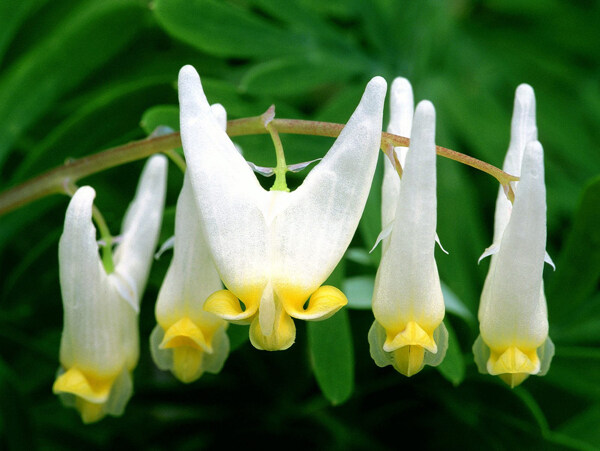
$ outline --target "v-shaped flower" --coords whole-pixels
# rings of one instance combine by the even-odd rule
[[[213,294],[204,305],[204,309],[229,321],[250,324],[250,339],[257,349],[282,350],[291,346],[295,339],[295,326],[292,319],[319,320],[329,317],[347,303],[346,297],[337,288],[321,285],[332,272],[350,243],[364,209],[375,168],[381,139],[380,135],[386,84],[379,76],[370,81],[359,105],[333,146],[323,159],[307,176],[301,186],[292,192],[263,190],[251,169],[214,117],[203,91],[198,74],[191,66],[184,66],[179,74],[179,90],[181,113],[181,135],[189,173],[203,229],[217,269],[227,289]]]

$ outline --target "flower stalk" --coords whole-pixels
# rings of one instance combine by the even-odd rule
[[[68,194],[66,186],[88,176],[116,166],[142,159],[156,153],[166,153],[181,146],[179,131],[168,134],[136,141],[93,154],[82,158],[68,161],[64,164],[48,171],[21,184],[0,193],[0,216],[24,206],[36,200],[52,194]],[[338,137],[345,125],[327,122],[290,119],[273,119],[265,126],[265,114],[258,116],[227,121],[227,133],[230,137],[271,133],[270,129],[280,133],[300,134],[329,137]],[[436,151],[438,155],[457,161],[485,172],[497,179],[504,188],[510,201],[514,200],[514,194],[509,182],[518,181],[518,177],[506,173],[492,165],[464,154],[436,145]],[[381,148],[385,149],[390,146],[409,146],[410,139],[382,131]]]

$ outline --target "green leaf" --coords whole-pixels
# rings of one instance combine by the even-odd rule
[[[158,105],[151,108],[144,112],[140,124],[147,134],[151,134],[158,126],[166,126],[171,128],[174,130],[179,130],[179,107],[174,105]]]
[[[347,277],[342,283],[342,289],[348,300],[348,308],[363,310],[369,310],[371,309],[374,286],[375,276],[371,275],[360,275],[362,276]]]
[[[0,115],[3,119],[0,123],[0,168],[5,161],[12,146],[25,130],[37,120],[65,93],[76,86],[132,41],[144,23],[143,7],[136,1],[109,0],[101,2],[85,3],[78,8],[61,23],[57,25],[52,35],[38,44],[35,48],[11,65],[0,80]],[[107,30],[119,30],[119,33],[111,33],[108,40]]]
[[[2,25],[0,28],[0,63],[12,39],[27,16],[34,10],[39,7],[48,0],[20,0],[22,1],[12,2],[8,1],[0,2],[0,16],[2,19]]]
[[[153,11],[160,25],[169,33],[175,37],[207,53],[224,57],[265,57],[275,55],[286,55],[299,53],[304,47],[304,37],[292,31],[280,29],[260,16],[224,1],[218,2],[214,0],[157,0],[154,4]]]
[[[352,394],[354,387],[354,358],[352,336],[348,314],[347,310],[343,309],[325,321],[312,322],[307,323],[308,340],[312,367],[318,384],[324,395],[332,404],[337,405],[346,401]]]
[[[445,320],[444,323],[448,332],[448,346],[445,357],[441,364],[436,367],[440,374],[455,386],[457,386],[464,380],[465,374],[465,362],[456,334],[451,326],[449,321]]]
[[[600,384],[597,383],[600,379],[600,349],[589,347],[573,347],[557,346],[556,351],[548,372],[544,377],[544,381],[557,386],[569,392],[580,395],[585,399],[589,399],[600,400]]]
[[[590,297],[597,289],[597,285],[600,278],[600,177],[597,177],[588,184],[584,191],[573,221],[573,226],[562,252],[559,257],[556,266],[556,273],[549,277],[547,293],[550,321],[559,323],[568,319],[571,313],[576,312],[580,305]]]
[[[441,286],[444,299],[445,307],[446,311],[452,314],[460,317],[468,323],[469,325],[474,326],[476,325],[476,320],[474,316],[471,312],[467,307],[451,289],[443,282],[441,282]]]
[[[246,74],[240,84],[240,88],[248,93],[260,95],[271,95],[286,96],[302,94],[325,87],[329,84],[342,83],[361,70],[357,67],[353,67],[343,60],[336,56],[321,54],[308,56],[294,57],[286,57],[275,59],[253,66]]]
[[[591,407],[580,414],[574,417],[558,428],[558,431],[566,435],[583,441],[593,446],[593,450],[600,446],[600,417],[600,404],[596,404]]]

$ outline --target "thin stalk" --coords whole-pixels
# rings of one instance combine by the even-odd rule
[[[7,190],[0,194],[0,216],[48,195],[65,192],[66,184],[76,182],[82,178],[116,166],[141,159],[160,152],[166,153],[181,146],[180,133],[172,133],[162,136],[149,138],[113,148],[75,160],[70,161],[43,174]],[[274,119],[269,123],[280,133],[304,134],[320,136],[337,137],[344,128],[344,124],[288,119]],[[436,146],[437,154],[473,167],[489,174],[498,180],[505,189],[510,200],[515,197],[509,182],[517,181],[518,177],[512,176],[485,162],[440,146]],[[237,136],[270,133],[265,126],[264,115],[228,121],[227,132],[231,137]],[[384,150],[389,143],[395,146],[409,146],[410,139],[384,132],[382,136],[382,146]]]

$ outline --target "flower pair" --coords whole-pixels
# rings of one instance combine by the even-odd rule
[[[554,346],[548,335],[547,307],[542,280],[544,261],[554,266],[546,251],[546,195],[544,177],[543,148],[537,140],[537,129],[535,119],[535,99],[532,87],[522,84],[516,91],[510,143],[503,167],[504,171],[521,177],[515,185],[515,200],[513,206],[500,188],[497,199],[493,243],[481,257],[492,256],[489,271],[484,284],[479,311],[480,334],[473,347],[476,363],[480,372],[499,376],[512,387],[518,385],[530,375],[543,375],[548,371],[554,352]]]
[[[107,414],[120,415],[132,393],[133,384],[131,374],[137,363],[139,352],[137,318],[141,296],[147,279],[161,223],[165,196],[167,162],[163,156],[153,156],[146,164],[134,199],[126,213],[119,243],[114,250],[114,271],[108,273],[99,257],[96,230],[92,222],[93,203],[96,192],[89,186],[79,188],[72,198],[67,209],[64,228],[59,245],[60,280],[64,311],[64,326],[61,340],[60,355],[61,366],[53,386],[54,393],[58,394],[64,403],[77,409],[85,423],[98,421]]]

